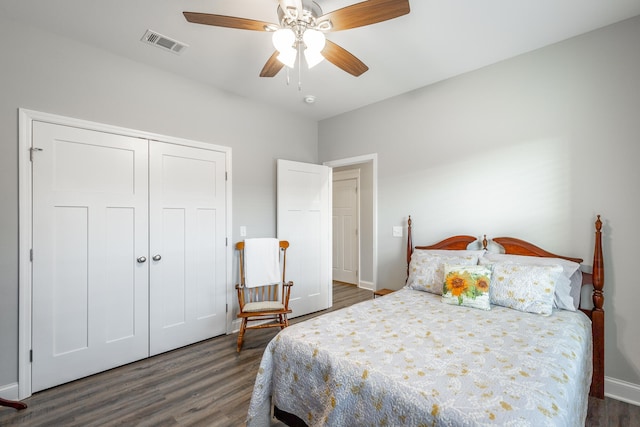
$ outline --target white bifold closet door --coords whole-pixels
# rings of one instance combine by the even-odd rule
[[[225,333],[226,327],[226,313],[225,174],[225,154],[220,152],[158,142],[150,141],[150,262],[150,355],[156,354]]]
[[[37,391],[224,333],[226,328],[225,153],[215,151],[39,122],[33,122],[33,177],[32,392]]]
[[[37,391],[146,357],[148,352],[148,264],[136,262],[137,257],[148,257],[148,145],[134,138],[38,122],[33,123],[33,146],[38,149],[33,160],[33,213],[32,392]]]

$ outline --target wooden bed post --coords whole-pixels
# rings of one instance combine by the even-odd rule
[[[407,277],[405,281],[406,282],[408,281],[409,275],[409,267],[413,250],[412,241],[412,222],[410,214],[408,217],[407,245],[406,251],[407,271]]]
[[[14,401],[1,398],[0,399],[0,406],[4,406],[13,408],[17,410],[22,410],[27,408],[27,405],[19,401]]]
[[[595,223],[595,242],[593,264],[593,301],[594,307],[591,313],[593,340],[593,377],[590,394],[595,397],[602,399],[604,398],[604,308],[603,310],[604,298],[603,290],[604,282],[604,271],[601,234],[602,222],[599,214]]]

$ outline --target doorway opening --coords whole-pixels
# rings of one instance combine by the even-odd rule
[[[355,284],[360,288],[371,290],[375,290],[377,281],[377,153],[325,162],[323,164],[332,168],[334,174],[341,178],[341,189],[345,181],[357,175],[358,179],[356,183],[358,192],[355,223],[357,228],[357,238],[354,242],[358,249],[355,253],[354,267],[357,271]],[[336,229],[336,225],[343,227],[344,221],[340,222],[336,221],[334,216],[333,234],[334,238],[341,233],[342,229]],[[332,193],[340,192],[334,179]],[[342,280],[334,274],[333,280],[350,283],[348,280]]]

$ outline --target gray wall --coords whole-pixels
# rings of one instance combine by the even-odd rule
[[[636,246],[640,238],[639,210],[640,150],[640,16],[593,32],[321,122],[319,126],[319,152],[320,162],[378,152],[379,163],[378,176],[378,287],[401,288],[405,277],[404,240],[391,237],[391,226],[404,224],[409,213],[413,217],[415,244],[430,244],[452,234],[520,237],[556,253],[583,257],[589,265],[593,255],[593,225],[596,214],[602,214],[604,221],[606,340],[606,376],[640,385],[640,313],[636,307],[638,291]]]
[[[249,102],[249,101],[84,45],[11,22],[0,16],[0,39],[12,41],[4,45],[0,69],[0,191],[2,203],[0,211],[0,389],[17,381],[18,275],[18,107],[231,147],[233,163],[233,242],[239,239],[239,225],[246,225],[249,237],[275,236],[276,217],[275,194],[275,158],[317,163],[317,122]],[[286,135],[281,132],[284,123],[289,131]]]

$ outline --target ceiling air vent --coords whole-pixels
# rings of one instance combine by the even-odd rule
[[[165,50],[168,50],[176,54],[180,54],[184,49],[188,47],[185,43],[179,42],[151,30],[147,30],[143,36],[141,41],[155,46]]]

